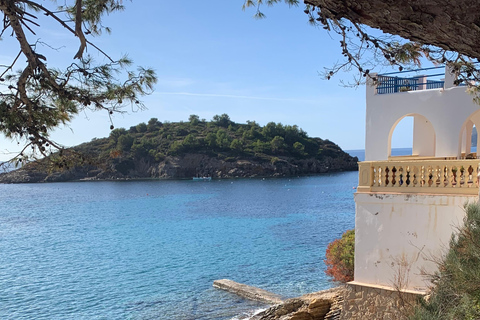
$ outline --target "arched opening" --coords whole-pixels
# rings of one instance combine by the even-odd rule
[[[477,129],[480,124],[480,110],[470,115],[463,125],[461,131],[459,145],[459,158],[478,158],[478,154],[477,150],[479,150],[480,146],[479,147],[480,142],[478,138],[477,139],[478,134]]]
[[[395,127],[394,131],[391,138],[391,146],[389,156],[408,156],[412,155],[413,145],[413,126],[414,120],[413,116],[404,116],[398,123]]]
[[[471,152],[477,152],[478,134],[478,130],[477,130],[475,125],[474,124],[471,136]]]
[[[402,156],[427,157],[435,157],[435,132],[432,124],[427,118],[419,114],[407,114],[396,121],[392,127],[389,134],[388,155],[389,157]]]

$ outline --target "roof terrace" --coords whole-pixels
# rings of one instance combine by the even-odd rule
[[[464,158],[473,154],[470,138],[473,130],[480,128],[480,106],[474,102],[474,96],[468,93],[465,86],[459,85],[455,74],[444,66],[376,75],[371,75],[377,80],[366,85],[366,161],[379,161],[400,160],[391,155],[392,136],[397,125],[404,117],[413,117],[413,125],[412,158],[447,159],[451,160]],[[480,150],[479,146],[477,141],[477,150]]]
[[[385,94],[410,91],[426,90],[444,88],[445,78],[445,66],[438,66],[440,67],[435,67],[412,70],[408,70],[397,72],[381,74],[377,75],[377,79],[376,94]]]
[[[474,96],[466,92],[466,86],[459,85],[456,76],[447,68],[443,66],[376,75],[376,82],[368,84],[366,90],[366,134],[365,161],[360,166],[360,176],[359,191],[369,192],[373,191],[412,192],[478,194],[480,170],[477,151],[480,150],[480,138],[475,146],[471,145],[472,132],[480,127],[480,106],[474,102]],[[391,155],[392,137],[398,123],[406,117],[413,117],[413,130],[412,155],[404,157],[397,157]]]

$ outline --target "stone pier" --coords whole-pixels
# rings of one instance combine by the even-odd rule
[[[216,288],[222,289],[248,299],[267,303],[268,304],[278,304],[283,302],[281,296],[259,288],[243,284],[227,279],[223,279],[219,280],[214,280],[213,286]]]

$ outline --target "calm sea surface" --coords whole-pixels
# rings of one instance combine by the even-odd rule
[[[328,288],[332,285],[325,276],[323,259],[327,244],[345,231],[354,227],[353,187],[357,186],[357,171],[308,177],[284,179],[213,180],[209,182],[175,181],[88,182],[10,185],[0,185],[0,319],[219,319],[242,319],[251,311],[265,307],[212,287],[213,280],[226,278],[256,286],[290,297]]]

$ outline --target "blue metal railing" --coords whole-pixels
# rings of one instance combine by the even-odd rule
[[[444,81],[432,80],[427,80],[426,87],[427,91],[429,89],[434,89],[443,88],[444,86]]]
[[[380,74],[384,76],[389,75],[399,74],[408,73],[418,72],[422,71],[422,72],[431,70],[440,69],[445,69],[445,66],[444,65],[436,67],[423,68],[411,70],[406,70]]]
[[[427,79],[425,78],[431,77],[435,77],[444,76],[444,73],[433,74],[423,75],[418,75],[411,77],[407,77],[391,76],[391,75],[418,72],[444,68],[444,66],[439,67],[434,67],[415,70],[407,70],[398,72],[382,74],[377,76],[377,94],[384,94],[411,91],[434,89],[443,88],[444,86],[444,81],[439,79],[431,80],[433,79]],[[420,82],[425,79],[427,82]]]

